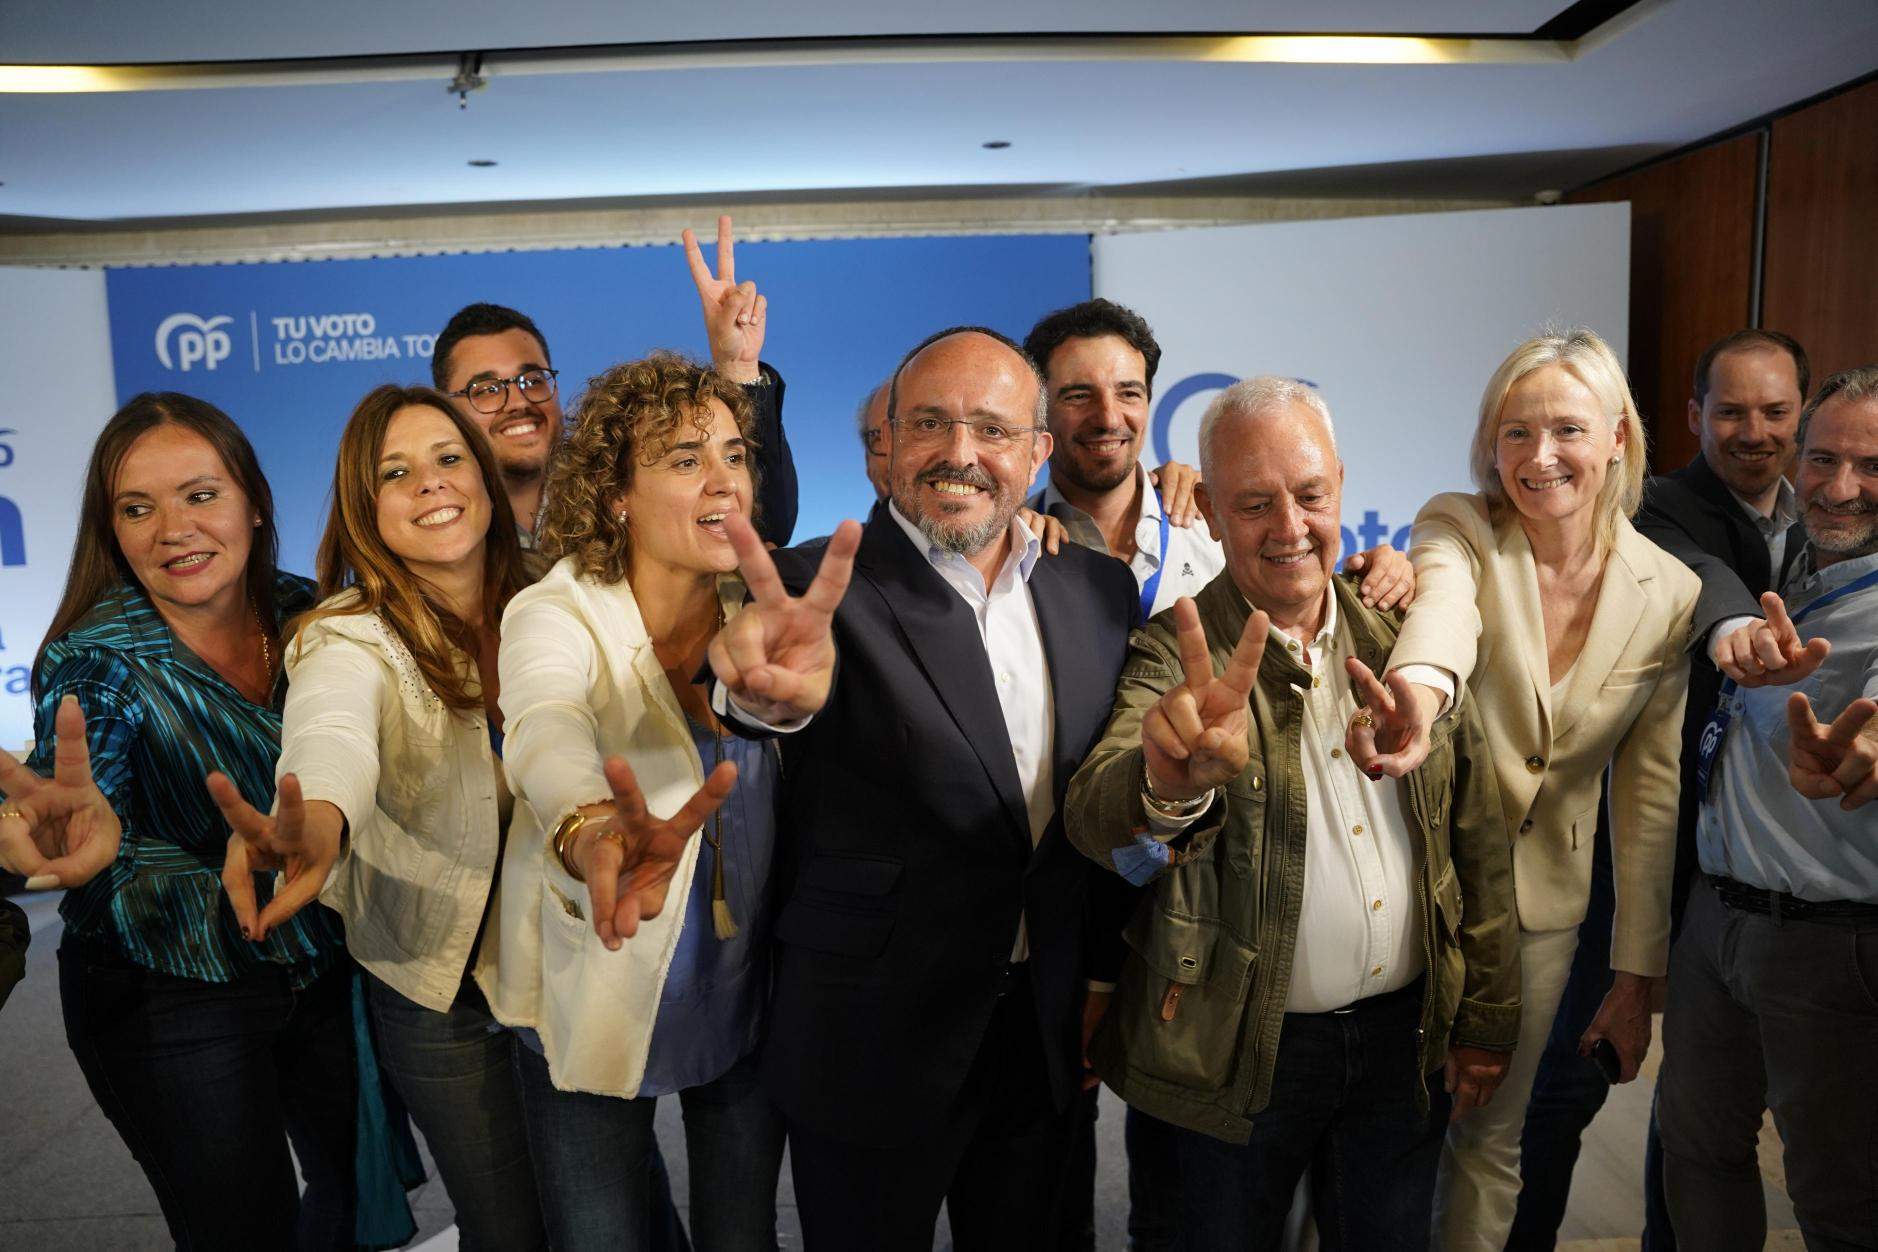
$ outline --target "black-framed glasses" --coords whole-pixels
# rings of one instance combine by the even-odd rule
[[[509,386],[516,386],[525,400],[539,404],[553,398],[557,391],[556,380],[559,371],[551,368],[534,368],[525,370],[512,378],[492,378],[473,380],[461,390],[445,393],[452,398],[466,398],[473,409],[484,414],[498,413],[507,405]]]
[[[917,416],[892,419],[899,438],[912,446],[929,446],[951,441],[954,426],[967,427],[973,440],[979,447],[991,450],[1007,447],[1019,438],[1034,435],[1040,427],[1014,425],[993,419],[950,419],[930,414],[922,414]]]

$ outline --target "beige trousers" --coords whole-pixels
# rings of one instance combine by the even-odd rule
[[[1518,1044],[1506,1076],[1487,1107],[1474,1110],[1451,1125],[1443,1149],[1435,1195],[1433,1248],[1438,1252],[1502,1252],[1515,1215],[1520,1186],[1520,1140],[1536,1072],[1570,973],[1577,942],[1577,927],[1552,931],[1521,931],[1521,1011]]]

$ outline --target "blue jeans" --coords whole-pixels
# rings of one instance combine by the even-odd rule
[[[545,1057],[519,1044],[514,1050],[529,1134],[551,1244],[560,1252],[651,1252],[657,1245],[654,1225],[659,1213],[652,1194],[655,1098],[626,1099],[554,1089]],[[680,1092],[692,1189],[700,1202],[691,1206],[691,1238],[700,1252],[776,1252],[776,1194],[784,1142],[783,1122],[760,1085],[754,1057],[746,1057],[717,1080]]]
[[[367,972],[367,991],[380,1063],[423,1134],[455,1210],[460,1246],[468,1252],[484,1249],[521,1252],[546,1248],[546,1238],[513,1059],[515,1036],[495,1022],[475,981],[466,977],[450,1010],[439,1012],[415,1003]]]
[[[1269,1104],[1255,1115],[1249,1143],[1233,1145],[1189,1129],[1177,1128],[1181,1228],[1187,1252],[1233,1252],[1279,1248],[1298,1181],[1309,1170],[1320,1241],[1326,1252],[1422,1252],[1429,1246],[1435,1178],[1450,1105],[1439,1074],[1428,1080],[1420,1071],[1418,1034],[1423,992],[1420,984],[1360,1002],[1349,1011],[1284,1016]],[[1419,1091],[1426,1080],[1430,1108],[1417,1108]]]
[[[352,1249],[355,1203],[354,1142],[358,1091],[351,1002],[351,965],[343,958],[319,980],[296,992],[283,971],[263,971],[226,984],[181,978],[144,969],[111,949],[67,934],[59,950],[61,1000],[67,1038],[94,1097],[145,1173],[178,1248],[198,1252],[210,1249]],[[307,1184],[303,1197],[293,1168],[296,1155]]]

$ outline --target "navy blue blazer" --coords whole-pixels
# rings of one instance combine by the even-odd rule
[[[1120,561],[1073,546],[1038,561],[1029,581],[1050,672],[1054,712],[1053,790],[1058,812],[1033,850],[1024,798],[975,615],[908,538],[882,503],[865,524],[854,577],[833,624],[840,663],[828,704],[803,730],[782,738],[774,994],[762,1063],[766,1085],[788,1119],[847,1142],[883,1144],[920,1137],[956,1099],[988,1026],[1022,915],[1027,920],[1030,976],[1054,1101],[1065,1107],[1081,1079],[1080,1013],[1085,978],[1112,979],[1119,966],[1126,897],[1064,837],[1061,807],[1067,784],[1106,726],[1138,598],[1133,577]],[[811,581],[824,549],[776,552],[782,581],[798,593]]]

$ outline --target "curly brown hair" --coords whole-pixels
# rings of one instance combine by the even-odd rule
[[[663,351],[610,368],[591,379],[570,416],[570,431],[552,460],[545,485],[545,508],[538,541],[540,551],[554,561],[573,555],[582,573],[611,585],[627,578],[631,551],[630,525],[615,518],[614,502],[631,489],[637,467],[655,465],[670,449],[687,425],[705,434],[709,429],[709,400],[718,400],[727,408],[749,446],[755,449],[754,409],[743,388],[714,371],[675,353]],[[750,462],[753,501],[758,469]]]

